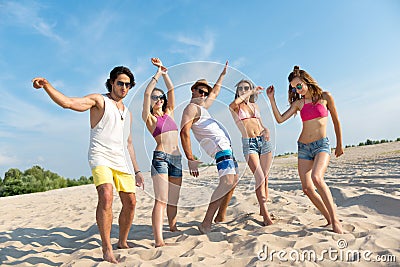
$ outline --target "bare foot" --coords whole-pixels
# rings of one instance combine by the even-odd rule
[[[206,234],[210,232],[211,232],[211,227],[209,228],[205,227],[201,224],[198,225],[198,230],[199,230],[201,234]]]
[[[341,224],[339,221],[335,221],[337,222],[332,223],[332,228],[334,232],[339,234],[343,234],[343,232]]]
[[[225,217],[220,216],[216,216],[218,217],[215,217],[214,222],[216,223],[220,223],[225,221],[226,220]]]
[[[158,244],[156,242],[155,247],[156,248],[165,246],[167,245],[163,242]]]
[[[112,263],[118,263],[118,262],[115,258],[113,253],[112,250],[103,250],[103,257],[104,261],[106,261]]]
[[[180,232],[180,230],[175,226],[171,227],[170,228],[170,232]]]
[[[126,249],[133,248],[133,246],[128,244],[127,242],[118,242],[117,247],[119,249]]]
[[[272,220],[270,218],[266,218],[263,223],[264,223],[264,226],[268,226],[273,224]]]
[[[163,243],[159,245],[155,244],[155,248],[166,246],[178,246],[178,244],[176,243],[164,243],[163,241]]]

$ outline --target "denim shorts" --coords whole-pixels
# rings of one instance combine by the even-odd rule
[[[155,176],[159,174],[168,174],[168,176],[170,176],[180,178],[182,177],[182,170],[181,155],[173,155],[160,151],[154,151],[153,154],[152,164],[151,171],[151,176]]]
[[[256,136],[258,137],[250,138],[242,138],[242,145],[243,153],[245,156],[251,154],[256,154],[260,155],[265,154],[272,152],[272,142],[270,141],[266,141],[264,137],[265,136]]]
[[[236,159],[234,158],[232,150],[223,150],[218,152],[215,156],[217,168],[219,176],[220,177],[224,176],[228,174],[232,174],[235,175],[239,173],[238,170],[238,165]]]
[[[307,144],[302,143],[298,141],[298,158],[301,159],[310,160],[314,160],[314,159],[317,154],[321,152],[325,152],[329,154],[331,153],[329,139],[326,137]]]

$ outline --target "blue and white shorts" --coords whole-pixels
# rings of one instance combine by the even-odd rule
[[[224,150],[217,152],[215,156],[217,167],[219,177],[221,177],[226,175],[231,174],[235,175],[239,173],[238,169],[238,165],[237,162],[234,157],[233,154],[232,150]]]

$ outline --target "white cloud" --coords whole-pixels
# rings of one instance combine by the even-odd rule
[[[183,54],[190,59],[205,59],[209,58],[213,51],[215,46],[215,38],[213,33],[209,31],[204,31],[203,35],[199,35],[193,36],[181,33],[176,34],[166,37],[169,39],[173,40],[177,42],[170,50],[173,53]]]
[[[0,15],[10,17],[8,21],[12,22],[12,26],[19,25],[17,26],[33,29],[38,33],[46,37],[63,45],[67,42],[54,31],[56,23],[51,24],[46,22],[39,14],[41,10],[40,6],[34,3],[29,5],[26,3],[22,4],[17,2],[10,1],[0,4]]]
[[[0,166],[14,165],[19,163],[19,160],[14,156],[7,155],[1,154],[0,155]]]

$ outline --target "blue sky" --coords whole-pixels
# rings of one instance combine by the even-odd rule
[[[356,144],[367,139],[395,139],[400,136],[399,112],[400,94],[398,83],[400,52],[400,1],[315,1],[72,1],[0,1],[0,178],[10,168],[26,169],[36,164],[69,178],[77,178],[90,175],[87,157],[89,138],[89,114],[65,110],[55,105],[43,91],[33,89],[30,82],[33,77],[44,76],[60,91],[69,96],[81,96],[91,93],[106,93],[104,83],[111,69],[118,65],[125,65],[133,70],[137,83],[125,101],[136,118],[134,128],[134,144],[138,151],[139,162],[143,170],[149,169],[147,153],[155,146],[140,120],[142,91],[145,84],[155,71],[149,57],[160,57],[171,70],[171,78],[177,86],[198,78],[208,78],[212,83],[227,59],[231,63],[224,89],[229,90],[241,73],[263,87],[273,83],[276,88],[276,99],[282,112],[287,108],[287,77],[294,65],[299,65],[310,73],[324,89],[331,92],[334,96],[342,125],[344,144]],[[302,127],[299,116],[277,126],[272,120],[271,111],[264,94],[259,100],[265,123],[273,129],[277,154],[296,151],[296,140]],[[216,116],[220,116],[236,141],[240,138],[231,118],[226,118],[218,113],[232,100],[227,92],[212,111]],[[333,128],[331,123],[328,130],[328,136],[335,145]],[[203,61],[193,69],[185,69],[191,62]],[[182,104],[186,95],[185,86],[182,86]],[[235,154],[241,155],[240,146],[235,146]],[[181,120],[178,109],[176,119]]]

